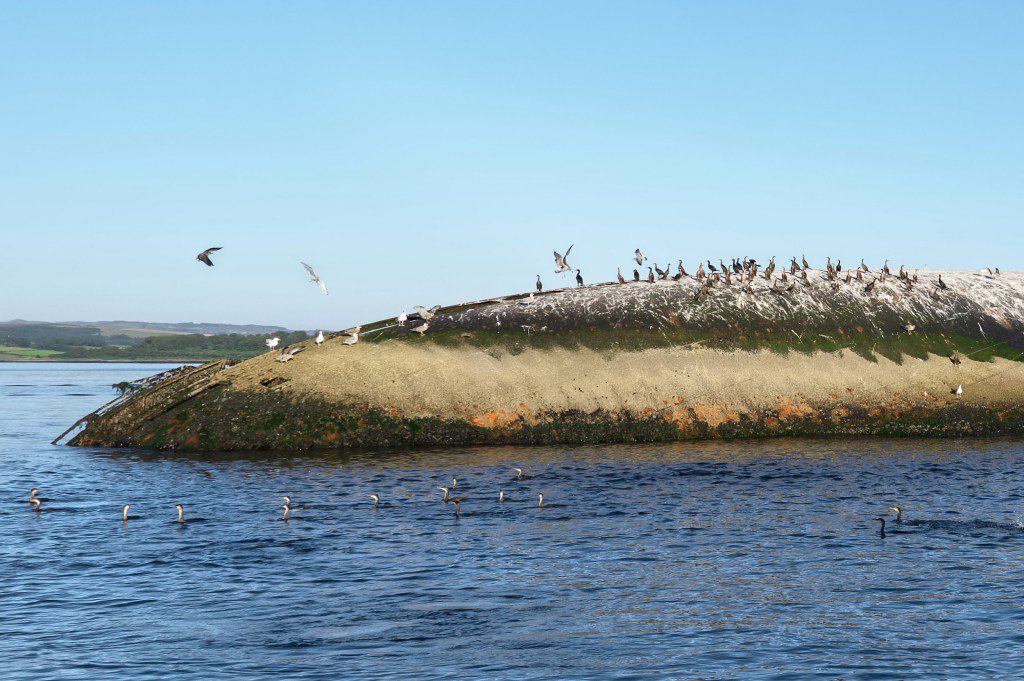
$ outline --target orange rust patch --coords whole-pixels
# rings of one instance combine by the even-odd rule
[[[520,420],[520,415],[514,411],[502,410],[494,410],[469,418],[470,422],[478,426],[488,428],[500,428],[507,427]]]
[[[785,420],[803,418],[814,415],[817,411],[804,400],[798,400],[793,402],[787,401],[780,401],[777,411],[780,419]]]
[[[182,446],[185,447],[198,447],[199,443],[199,436],[197,433],[190,436],[183,441]]]
[[[737,422],[740,420],[740,415],[736,412],[722,406],[702,404],[695,404],[693,407],[696,418],[700,421],[705,423],[712,428],[716,428],[724,423]]]

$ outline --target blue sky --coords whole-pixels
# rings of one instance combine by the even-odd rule
[[[537,272],[554,287],[551,252],[575,244],[572,261],[588,280],[610,280],[638,246],[658,262],[738,255],[882,260],[910,266],[1023,268],[1024,2],[664,2],[180,2],[4,3],[0,4],[0,223],[5,251],[0,319],[214,321],[334,328],[388,316],[416,304],[448,303],[529,289]],[[299,260],[314,264],[332,289],[327,298],[308,285]],[[224,246],[212,270],[193,260],[199,249]]]

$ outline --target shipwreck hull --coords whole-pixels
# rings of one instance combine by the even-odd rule
[[[886,282],[865,293],[862,286],[819,283],[783,294],[758,281],[752,294],[735,286],[699,295],[693,282],[599,286],[550,292],[533,300],[512,297],[441,309],[423,338],[389,322],[368,325],[357,345],[344,345],[338,336],[317,347],[311,344],[285,364],[273,352],[238,364],[210,363],[161,377],[83,419],[70,441],[72,445],[205,450],[299,449],[474,444],[566,444],[807,435],[865,435],[986,436],[1024,433],[1024,279],[1015,273],[996,278],[966,273],[942,273],[950,288],[935,296],[927,273],[916,290]]]

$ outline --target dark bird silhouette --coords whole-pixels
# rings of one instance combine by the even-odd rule
[[[652,269],[649,265],[648,267],[649,273],[647,279],[648,283],[654,283],[655,279],[655,277]]]
[[[538,273],[535,285],[536,291],[541,292],[543,289],[543,287],[540,276]]]
[[[211,253],[221,250],[222,247],[211,247],[198,254],[196,257],[197,260],[202,262],[208,266],[212,267],[214,264],[209,257]]]
[[[713,272],[717,272],[717,268],[710,263],[710,260],[707,260],[707,266],[709,271],[713,273]]]
[[[584,284],[583,279],[581,276],[580,270],[578,268],[576,271],[576,281],[578,286],[583,286]]]
[[[633,269],[633,278],[634,282],[639,282],[640,280],[640,275],[637,269]]]
[[[885,527],[887,523],[883,517],[877,517],[876,520],[880,522],[880,527],[878,532],[880,537],[884,538],[886,535]]]
[[[809,269],[809,265],[806,259],[805,255],[802,255],[802,261],[803,269]]]
[[[871,293],[874,289],[877,279],[873,280],[868,284],[863,289],[865,293]]]
[[[941,290],[947,290],[948,288],[947,284],[942,280],[941,273],[938,277],[938,280],[936,286]]]

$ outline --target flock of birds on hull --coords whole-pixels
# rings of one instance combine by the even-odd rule
[[[450,486],[443,486],[436,488],[443,493],[441,501],[446,504],[453,504],[455,511],[455,517],[461,517],[461,504],[470,497],[458,495],[458,477],[453,477]],[[39,489],[34,487],[29,490],[29,504],[32,510],[38,513],[43,511],[43,502],[51,502],[50,498],[38,497]],[[306,505],[293,503],[292,498],[286,495],[280,498],[285,502],[281,507],[283,511],[282,519],[286,521],[291,519],[292,510],[307,509]],[[206,518],[196,517],[185,517],[183,504],[179,503],[174,506],[177,513],[177,522],[182,525],[189,523],[204,522]],[[123,522],[140,519],[140,516],[128,514],[132,504],[125,504],[121,508],[121,518]],[[524,474],[523,468],[512,468],[515,475],[513,482],[521,482],[530,478]],[[379,494],[373,493],[366,496],[373,501],[373,510],[378,510],[381,504],[381,498]],[[504,489],[498,489],[498,504],[504,504],[512,499],[506,495]],[[545,509],[545,501],[543,492],[538,492],[537,497],[537,509]]]
[[[716,286],[731,286],[734,282],[742,286],[745,292],[754,294],[752,284],[758,276],[771,283],[770,292],[781,294],[795,291],[798,286],[809,287],[813,284],[808,272],[813,269],[804,255],[799,263],[794,255],[788,267],[778,271],[775,255],[764,268],[753,258],[732,258],[728,265],[719,257],[717,268],[709,259],[699,263],[693,275],[688,274],[680,258],[674,275],[668,262],[663,270],[656,262],[651,266],[643,265],[649,259],[637,248],[633,258],[639,268],[647,267],[648,273],[642,280],[640,269],[632,269],[632,283],[671,280],[676,281],[692,278],[701,284],[693,299],[697,300],[706,295]],[[830,256],[822,273],[825,280],[837,291],[842,285],[862,285],[865,293],[871,293],[878,283],[884,283],[891,277],[900,282],[908,294],[914,291],[918,281],[917,270],[910,274],[902,264],[896,274],[890,270],[887,259],[876,275],[863,261],[853,269],[844,269],[840,259],[833,264]],[[568,264],[568,257],[572,249],[572,244],[563,255],[554,250],[555,274],[575,271],[577,286],[584,286],[581,270]],[[940,274],[929,295],[939,300],[940,291],[949,289]],[[981,274],[989,277],[1000,276],[999,268],[982,268]],[[631,283],[618,268],[616,281],[620,284]],[[536,276],[536,291],[543,290],[540,274]],[[777,270],[781,276],[774,276]]]
[[[762,268],[757,260],[746,257],[732,258],[728,265],[719,257],[717,268],[709,259],[699,263],[693,275],[688,274],[680,258],[674,275],[668,263],[663,270],[656,261],[651,267],[643,265],[648,259],[639,248],[634,251],[633,258],[639,268],[647,267],[648,274],[642,279],[639,269],[633,269],[631,281],[624,277],[620,267],[617,271],[617,282],[621,285],[632,283],[692,279],[700,284],[693,297],[695,302],[710,294],[715,287],[731,287],[735,281],[745,293],[754,294],[753,282],[760,277],[771,284],[767,291],[781,296],[796,291],[798,286],[809,288],[813,285],[809,272],[814,270],[803,254],[799,262],[794,255],[788,267],[778,270],[775,256]],[[871,294],[878,283],[885,283],[890,277],[902,285],[906,296],[913,295],[919,282],[917,269],[912,274],[902,264],[896,273],[891,272],[888,259],[877,272],[869,268],[862,258],[858,267],[844,269],[840,259],[833,263],[829,256],[821,276],[835,291],[844,286],[861,286],[864,293]],[[424,335],[430,327],[430,321],[442,306],[436,305],[428,309],[422,306],[414,306],[412,315],[402,311],[395,319],[398,327],[405,327],[408,321],[421,322],[409,330]],[[556,275],[574,271],[577,287],[585,286],[581,270],[570,265],[568,259],[574,244],[563,254],[553,250]],[[284,363],[290,361],[304,348],[301,344],[280,350],[277,361]],[[310,265],[300,262],[310,276],[310,283],[314,284],[326,295],[329,289]],[[941,292],[950,289],[939,274],[929,294],[935,300],[940,300]],[[362,326],[344,331],[343,345],[353,345],[358,342]],[[222,247],[211,247],[198,254],[196,259],[212,267],[211,255]],[[1001,275],[1000,269],[984,267],[979,272],[982,276],[993,278]],[[271,353],[279,346],[280,338],[275,336],[264,340]],[[314,339],[316,346],[322,345],[326,339],[321,329]],[[539,294],[545,288],[538,273],[534,287]],[[906,323],[903,329],[912,334],[917,327],[911,323]],[[950,390],[953,395],[962,396],[962,385]],[[957,366],[961,361],[957,355],[948,357]],[[530,293],[525,304],[533,301],[535,293]]]

